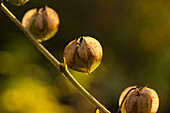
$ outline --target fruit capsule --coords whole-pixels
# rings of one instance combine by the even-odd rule
[[[53,9],[46,6],[45,5],[45,10],[42,8],[40,8],[37,12],[37,9],[32,9],[27,12],[26,13],[23,18],[22,20],[22,24],[25,28],[29,30],[32,35],[36,38],[38,42],[42,42],[48,40],[55,35],[58,30],[59,26],[59,17],[58,15]]]
[[[131,89],[132,88],[137,87],[135,86],[131,87],[129,87],[124,90],[121,95],[119,99],[119,107],[122,103],[121,109],[121,113],[156,113],[158,109],[159,105],[159,98],[157,92],[152,89],[147,87],[143,87],[141,90],[137,88],[132,90],[129,92],[128,91]],[[129,93],[127,94],[127,92]],[[126,99],[123,99],[124,98]],[[123,100],[125,101],[122,101]]]
[[[70,68],[77,71],[86,73],[90,73],[96,69],[99,65],[101,62],[103,54],[103,52],[101,44],[95,39],[91,37],[87,36],[83,36],[75,40],[71,41],[66,47],[64,51],[64,61],[67,65]]]

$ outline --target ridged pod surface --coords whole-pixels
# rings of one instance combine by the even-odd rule
[[[159,98],[157,92],[152,89],[147,87],[143,87],[141,90],[137,88],[132,90],[129,93],[128,91],[131,89],[136,87],[137,86],[133,86],[126,88],[122,93],[119,99],[119,107],[122,103],[121,113],[156,113],[159,107]],[[124,96],[127,95],[127,97]],[[128,94],[126,93],[128,92]],[[124,98],[126,99],[123,99]],[[123,100],[125,101],[122,101]]]
[[[64,51],[64,61],[67,65],[70,68],[77,71],[86,73],[90,73],[96,69],[99,65],[101,62],[103,54],[103,52],[101,44],[95,39],[91,37],[87,36],[83,36],[75,40],[71,41],[66,47]]]
[[[35,7],[35,9],[32,9],[26,12],[22,20],[22,25],[29,30],[32,35],[36,38],[38,42],[42,42],[48,40],[55,35],[58,30],[59,26],[59,17],[57,13],[51,8],[47,6],[45,6],[45,10],[42,8],[41,7],[38,11]]]

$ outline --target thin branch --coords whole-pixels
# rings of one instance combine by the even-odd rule
[[[109,111],[104,107],[87,91],[80,85],[67,69],[64,65],[61,65],[59,61],[47,50],[44,46],[36,41],[36,40],[27,29],[25,29],[17,18],[6,8],[2,2],[1,1],[0,9],[15,23],[25,34],[28,38],[37,48],[49,61],[50,59],[50,61],[64,76],[65,77],[71,82],[73,86],[75,86],[80,93],[95,107],[99,109],[102,113],[112,113]]]

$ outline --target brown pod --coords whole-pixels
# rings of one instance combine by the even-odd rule
[[[45,6],[45,10],[42,8],[41,7],[38,11],[35,7],[35,9],[32,9],[26,12],[22,20],[22,25],[29,30],[32,35],[36,38],[38,42],[42,42],[47,40],[54,36],[58,30],[59,26],[59,17],[57,13],[51,8],[47,6]]]
[[[122,102],[121,111],[123,113],[156,113],[158,109],[159,105],[159,98],[157,94],[153,89],[145,87],[143,87],[140,91],[138,88],[134,89],[129,92],[128,91],[128,88],[127,90],[125,89],[122,93],[119,100],[119,106],[120,106]],[[123,101],[123,99],[121,98],[125,98],[123,103],[122,99]],[[127,96],[126,97],[123,95],[127,95]],[[128,94],[126,93],[128,92],[129,93]],[[133,88],[135,87],[134,85]],[[130,91],[130,88],[129,89]]]
[[[90,73],[96,69],[99,65],[102,59],[103,53],[101,44],[95,39],[91,37],[87,36],[83,36],[79,38],[77,39],[79,40],[74,40],[69,43],[66,47],[64,51],[64,61],[67,65],[70,68],[77,71],[86,73]]]

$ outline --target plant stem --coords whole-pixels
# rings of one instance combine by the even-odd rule
[[[28,38],[37,48],[49,61],[50,59],[50,61],[54,66],[60,70],[61,66],[59,61],[49,52],[48,51],[43,45],[36,41],[36,40],[27,29],[25,29],[17,18],[6,8],[2,2],[1,1],[0,9],[15,23],[25,34]],[[73,86],[75,86],[80,93],[95,107],[99,109],[102,113],[112,113],[109,111],[101,104],[87,91],[80,85],[67,69],[67,68],[64,67],[64,65],[62,66],[63,70],[61,70],[61,72],[64,76],[65,77],[71,82]]]

